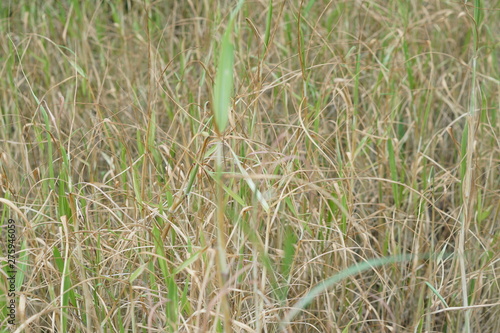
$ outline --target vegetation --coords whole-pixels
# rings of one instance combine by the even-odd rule
[[[0,3],[0,109],[0,176],[2,237],[5,241],[8,218],[17,221],[16,324],[8,325],[8,283],[0,283],[0,328],[24,332],[500,332],[500,123],[498,118],[500,97],[500,4],[499,0],[371,1],[152,1],[148,0],[56,1],[5,0]],[[7,246],[2,240],[0,273],[7,278]]]

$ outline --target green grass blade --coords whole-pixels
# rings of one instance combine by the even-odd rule
[[[213,101],[214,118],[217,132],[221,135],[224,131],[227,125],[229,117],[229,108],[231,101],[231,97],[233,92],[234,78],[233,68],[234,64],[234,47],[231,41],[231,35],[233,27],[234,18],[244,2],[240,0],[236,9],[232,14],[230,21],[223,36],[219,55],[217,72],[215,82]]]
[[[464,182],[467,169],[467,156],[468,148],[467,150],[468,138],[468,124],[466,123],[463,130],[461,142],[460,165],[459,173],[461,184],[462,194],[463,192],[465,183]]]
[[[430,283],[426,281],[426,284],[431,290],[440,300],[447,309],[449,307],[447,303],[443,297],[440,294]]]
[[[187,259],[180,265],[173,270],[172,275],[173,276],[174,276],[182,271],[187,267],[191,265],[193,262],[197,261],[200,257],[207,249],[208,248],[203,248],[195,253],[190,257]]]
[[[229,113],[229,108],[233,87],[233,65],[234,61],[233,46],[230,41],[229,33],[231,29],[229,27],[224,35],[221,48],[215,85],[214,98],[214,117],[217,131],[222,134],[227,125]]]
[[[292,310],[285,316],[281,322],[283,328],[291,322],[295,316],[299,314],[303,310],[318,296],[337,283],[347,278],[371,269],[388,264],[412,260],[416,256],[409,254],[405,255],[402,255],[371,259],[352,266],[325,280],[314,287],[311,291],[292,306]]]
[[[269,0],[268,13],[267,12],[266,24],[266,28],[264,38],[264,43],[266,50],[268,47],[270,36],[271,26],[272,22],[273,6],[273,0]]]
[[[132,283],[143,273],[145,269],[149,264],[150,263],[147,263],[140,266],[131,274],[129,278],[129,282]]]
[[[392,142],[392,139],[389,139],[387,143],[388,152],[389,156],[389,162],[391,178],[393,181],[397,182],[399,181],[394,150]],[[396,183],[392,185],[393,189],[393,194],[395,202],[397,207],[400,207],[400,202],[399,187]]]

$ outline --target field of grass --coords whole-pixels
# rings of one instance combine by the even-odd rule
[[[291,1],[277,0],[229,1],[73,0],[59,1],[4,0],[0,2],[0,227],[0,331],[31,332],[500,332],[500,0]],[[15,296],[9,295],[9,244],[15,244]],[[8,243],[9,218],[15,221],[15,240]],[[14,326],[9,321],[11,300],[16,306]]]

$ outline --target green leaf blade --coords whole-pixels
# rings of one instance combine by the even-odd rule
[[[223,133],[227,125],[229,117],[229,108],[233,91],[233,84],[234,48],[230,40],[230,35],[232,28],[231,24],[226,31],[223,38],[220,52],[214,92],[214,117],[217,130],[219,134]]]

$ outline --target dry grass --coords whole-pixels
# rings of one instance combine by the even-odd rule
[[[2,235],[9,217],[17,220],[17,298],[15,332],[500,332],[500,226],[499,51],[500,1],[246,1],[234,21],[234,91],[227,129],[220,138],[214,128],[212,101],[220,44],[235,5],[232,1],[18,1],[0,3],[0,95],[1,101],[0,168]],[[0,326],[7,331],[7,283],[0,284]],[[221,175],[216,164],[216,146],[222,140]],[[6,246],[1,246],[2,274],[6,276]]]

